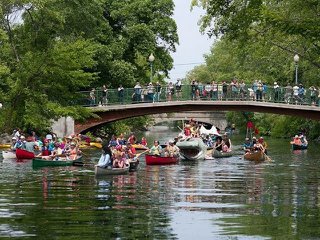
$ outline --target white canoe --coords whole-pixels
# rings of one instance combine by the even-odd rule
[[[131,167],[127,166],[123,168],[103,168],[95,166],[95,175],[103,176],[104,175],[116,175],[125,174],[129,172],[129,168]]]
[[[13,151],[2,151],[2,157],[5,159],[15,159],[16,157],[16,153]]]

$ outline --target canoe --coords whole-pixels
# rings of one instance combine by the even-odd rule
[[[132,148],[133,147],[137,150],[145,150],[150,149],[148,147],[141,144],[132,144]]]
[[[233,154],[232,150],[231,152],[222,152],[215,150],[214,149],[212,156],[215,158],[222,158],[231,157]]]
[[[5,159],[15,159],[16,157],[16,152],[14,151],[2,151],[2,157]]]
[[[95,147],[101,149],[102,148],[102,144],[98,142],[90,142],[90,146],[93,147]]]
[[[176,145],[180,150],[180,152],[179,152],[182,159],[190,160],[194,160],[205,159],[205,157],[207,153],[207,146],[203,141],[201,138],[189,138],[185,139],[182,139],[176,143]]]
[[[0,148],[10,148],[11,146],[11,144],[0,144]]]
[[[265,161],[265,155],[262,151],[258,151],[256,152],[249,152],[244,155],[244,159],[252,161],[258,161],[256,162]]]
[[[33,152],[29,152],[29,151],[22,149],[18,149],[17,147],[16,152],[16,158],[19,159],[31,159],[35,158],[35,154]]]
[[[129,159],[130,167],[129,166],[129,171],[136,171],[138,169],[139,161],[138,159]]]
[[[145,160],[147,165],[162,165],[175,164],[177,163],[179,158],[177,157],[168,157],[152,155],[145,155]]]
[[[292,150],[304,150],[308,148],[308,145],[301,145],[291,144],[292,148]]]
[[[124,168],[103,168],[96,166],[95,167],[95,174],[96,176],[111,175],[116,175],[127,174],[129,172],[129,168],[131,167],[127,166]]]
[[[48,160],[41,158],[34,158],[32,161],[32,166],[35,167],[39,167],[56,166],[68,166],[77,165],[80,163],[82,163],[82,156],[79,156],[78,158],[74,160],[70,160],[64,157],[60,157],[59,160]]]

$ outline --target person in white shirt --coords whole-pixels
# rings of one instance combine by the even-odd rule
[[[295,103],[297,103],[299,98],[299,88],[296,84],[293,88],[293,96]]]

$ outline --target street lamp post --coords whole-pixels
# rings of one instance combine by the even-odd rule
[[[295,69],[295,83],[297,86],[298,82],[298,69],[299,55],[297,54],[294,55]]]
[[[154,55],[151,53],[148,59],[150,63],[151,73],[150,78],[150,82],[152,82],[153,78],[153,63],[155,59]]]

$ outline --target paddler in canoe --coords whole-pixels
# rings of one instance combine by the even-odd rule
[[[263,137],[261,137],[258,139],[258,143],[261,144],[264,149],[264,153],[267,154],[267,149],[268,145],[266,141],[265,141]]]
[[[163,150],[161,146],[160,144],[159,146],[159,142],[158,140],[154,140],[154,144],[149,150],[149,154],[152,155],[161,156]]]
[[[111,168],[113,164],[112,159],[112,155],[111,151],[109,147],[105,145],[102,149],[102,153],[100,158],[98,164],[94,165],[101,168]]]
[[[179,148],[174,144],[174,140],[169,140],[168,144],[164,150],[164,156],[167,157],[175,157],[179,156]]]

